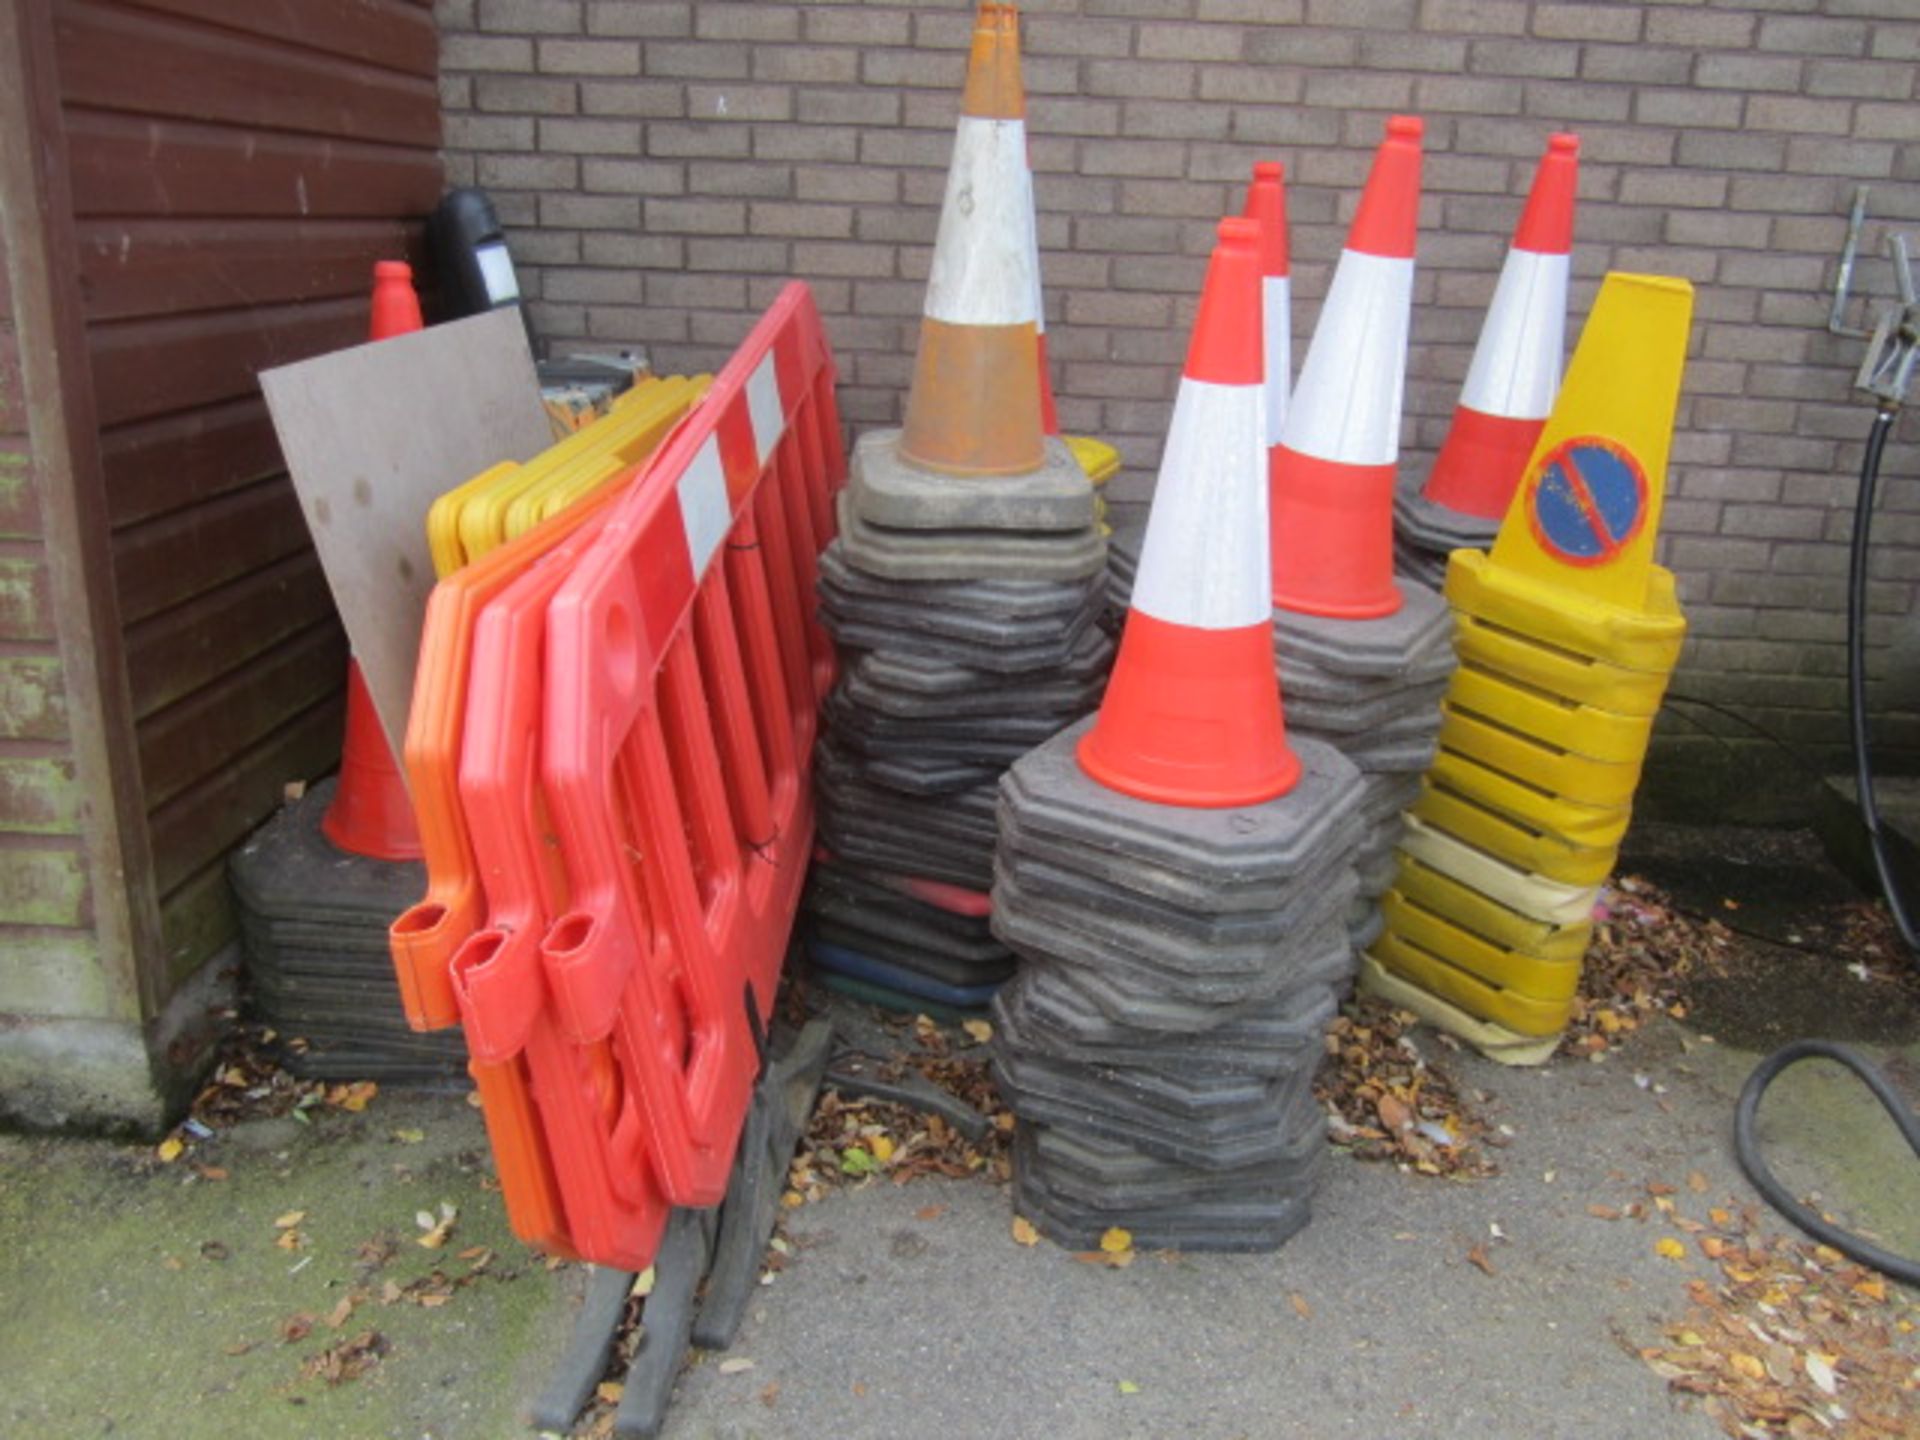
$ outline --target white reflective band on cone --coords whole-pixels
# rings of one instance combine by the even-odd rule
[[[1220,631],[1270,623],[1272,586],[1269,572],[1267,450],[1263,388],[1255,385],[1223,385],[1183,378],[1170,424],[1130,605],[1165,623]]]
[[[1026,227],[1030,254],[1033,294],[1032,304],[1037,333],[1044,335],[1046,328],[1044,313],[1044,294],[1037,235],[1037,211],[1031,169],[1023,164],[1023,177],[1026,193],[1023,207],[1027,223]]]
[[[1508,252],[1461,394],[1460,404],[1482,413],[1516,419],[1545,419],[1550,415],[1558,388],[1563,358],[1570,256],[1514,249]]]
[[[1414,266],[1413,261],[1349,250],[1343,252],[1290,402],[1283,443],[1290,449],[1322,460],[1357,465],[1391,465],[1397,458]]]
[[[1262,276],[1262,286],[1266,419],[1270,444],[1278,442],[1283,433],[1291,383],[1290,277]]]
[[[1026,139],[1023,121],[962,116],[959,121],[923,311],[927,319],[960,326],[1004,326],[1034,322],[1038,288],[1031,186],[1026,167]]]

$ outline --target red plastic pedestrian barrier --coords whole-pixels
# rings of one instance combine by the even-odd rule
[[[833,649],[814,616],[815,557],[833,535],[831,499],[846,475],[833,392],[834,367],[809,290],[796,282],[783,292],[637,487],[623,497],[596,544],[573,568],[548,607],[541,770],[574,907],[553,924],[542,947],[554,1008],[564,1030],[578,1045],[609,1039],[626,1094],[642,1100],[651,1159],[665,1195],[676,1205],[713,1205],[724,1195],[812,845],[811,752],[819,705],[833,680]]]

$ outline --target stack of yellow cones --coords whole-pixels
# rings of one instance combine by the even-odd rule
[[[1490,553],[1456,550],[1450,559],[1445,593],[1457,616],[1460,667],[1447,691],[1438,754],[1408,821],[1383,933],[1363,962],[1363,983],[1500,1060],[1537,1064],[1552,1054],[1573,1010],[1595,902],[1626,830],[1653,720],[1685,635],[1671,573],[1652,562],[1691,312],[1692,288],[1681,280],[1614,273],[1603,285],[1556,403]]]

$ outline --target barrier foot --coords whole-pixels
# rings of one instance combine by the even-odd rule
[[[864,1096],[870,1099],[901,1104],[923,1112],[937,1114],[968,1140],[977,1142],[985,1137],[992,1125],[985,1115],[911,1070],[894,1078],[883,1073],[883,1062],[867,1055],[844,1053],[836,1057],[825,1078],[825,1083],[846,1094]]]
[[[828,1000],[825,1017],[831,1024],[836,1043],[835,1053],[823,1083],[846,1094],[899,1104],[939,1116],[969,1141],[980,1142],[993,1126],[989,1117],[914,1071],[895,1066],[901,1045],[900,1036],[871,1020],[866,1008],[836,998]]]
[[[719,1230],[706,1280],[705,1296],[692,1330],[693,1343],[709,1349],[726,1349],[733,1342],[757,1284],[795,1148],[808,1125],[834,1043],[833,1028],[823,1020],[809,1021],[780,1058],[771,1061],[753,1093],[734,1170],[720,1214]]]
[[[655,1282],[643,1309],[643,1334],[627,1374],[614,1422],[614,1434],[622,1440],[650,1440],[660,1432],[691,1336],[697,1304],[697,1292],[707,1266],[715,1224],[714,1209],[674,1209],[654,1262]]]
[[[563,1433],[568,1432],[605,1372],[627,1301],[636,1277],[633,1273],[594,1266],[587,1293],[567,1346],[554,1373],[528,1413],[530,1424],[537,1431]]]

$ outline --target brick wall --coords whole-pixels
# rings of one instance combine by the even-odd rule
[[[1549,130],[1575,128],[1584,142],[1573,304],[1581,315],[1608,268],[1682,274],[1698,286],[1697,317],[1670,485],[1663,558],[1680,573],[1693,632],[1676,690],[1727,706],[1832,766],[1842,739],[1844,540],[1868,410],[1848,393],[1863,348],[1823,329],[1853,186],[1873,183],[1872,216],[1920,234],[1920,15],[1909,0],[1758,0],[1745,4],[1532,3],[1528,0],[1035,0],[1025,7],[1025,64],[1054,376],[1065,426],[1119,443],[1128,463],[1116,497],[1134,503],[1148,495],[1214,220],[1237,205],[1253,159],[1288,163],[1300,354],[1386,114],[1405,109],[1426,117],[1428,157],[1403,455],[1425,467],[1442,435],[1531,169]],[[899,419],[970,31],[971,3],[658,3],[654,0],[440,0],[449,181],[487,186],[505,219],[541,331],[554,343],[640,344],[670,371],[717,365],[788,273],[814,282],[842,365],[842,410],[860,428]],[[1889,756],[1920,761],[1920,452],[1911,420],[1889,452],[1869,638]],[[1666,721],[1660,750],[1668,780],[1725,772],[1731,758],[1772,779],[1780,752],[1723,715],[1692,707]],[[1857,277],[1870,294],[1891,294],[1888,267],[1872,259]]]

